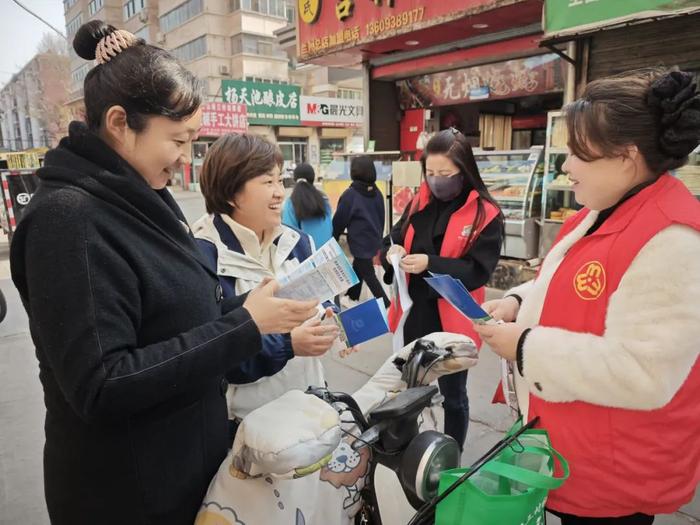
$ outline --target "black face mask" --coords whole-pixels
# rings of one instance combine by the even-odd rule
[[[432,176],[426,175],[426,181],[432,193],[438,200],[445,201],[449,201],[457,197],[462,191],[464,184],[464,176],[460,173],[448,177],[446,176]]]

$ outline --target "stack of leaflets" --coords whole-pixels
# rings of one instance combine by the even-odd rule
[[[347,258],[335,239],[331,239],[312,255],[303,262],[291,273],[277,277],[280,287],[276,296],[282,298],[298,300],[316,300],[320,302],[331,300],[359,282],[359,280]]]

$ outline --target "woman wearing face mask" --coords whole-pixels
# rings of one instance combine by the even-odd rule
[[[285,194],[280,174],[283,161],[281,150],[264,138],[253,134],[231,135],[219,138],[207,151],[200,177],[200,183],[208,214],[193,224],[193,231],[199,245],[219,276],[225,298],[241,295],[256,287],[263,279],[289,273],[313,253],[313,243],[309,235],[281,223],[282,203]],[[265,335],[262,352],[228,372],[227,377],[230,384],[227,396],[233,431],[237,422],[253,410],[293,389],[305,390],[310,386],[325,385],[322,366],[318,358],[329,349],[338,333],[336,325],[323,325],[316,319],[295,328],[289,333]]]
[[[189,160],[190,145],[200,126],[200,82],[168,53],[98,20],[81,26],[73,42],[77,55],[98,62],[85,78],[84,90],[87,124],[72,122],[68,137],[46,155],[44,167],[37,172],[41,182],[15,234],[11,249],[12,277],[26,309],[38,360],[46,407],[44,463],[45,495],[51,522],[58,525],[147,523],[192,524],[209,482],[226,453],[228,442],[224,372],[261,351],[260,333],[288,332],[315,313],[315,304],[274,299],[275,282],[245,297],[223,300],[221,286],[198,249],[181,212],[165,186],[173,171]]]
[[[484,288],[499,259],[503,235],[503,216],[497,205],[488,193],[480,176],[471,148],[463,135],[454,129],[438,132],[427,144],[421,160],[424,178],[418,194],[405,210],[402,217],[385,240],[382,258],[387,284],[394,278],[394,272],[386,257],[397,253],[401,258],[400,266],[408,275],[408,288],[413,304],[403,323],[404,345],[430,333],[443,331],[466,334],[479,343],[479,338],[468,321],[435,293],[423,279],[430,272],[450,275],[462,281],[478,300],[484,298]],[[445,399],[445,432],[455,438],[461,448],[466,438],[469,417],[469,409],[466,391],[467,371],[439,378],[439,387]],[[389,313],[391,329],[395,331],[403,314],[397,304],[393,303]]]
[[[655,69],[630,72],[590,83],[580,99],[565,107],[570,154],[563,167],[574,184],[575,199],[585,208],[564,224],[536,279],[511,291],[506,298],[483,306],[506,324],[476,328],[497,354],[517,363],[516,392],[524,420],[540,417],[539,424],[549,431],[553,446],[568,459],[572,474],[563,487],[548,494],[548,508],[562,517],[562,524],[652,524],[655,514],[672,513],[692,499],[700,478],[700,442],[698,341],[700,334],[700,203],[669,171],[683,166],[700,141],[700,100],[692,74]]]

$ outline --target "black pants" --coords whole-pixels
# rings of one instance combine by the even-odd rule
[[[390,306],[390,301],[386,295],[382,286],[376,276],[372,259],[355,258],[352,265],[354,270],[359,278],[359,282],[347,291],[347,296],[352,300],[356,301],[359,299],[363,282],[366,282],[371,292],[375,298],[382,299],[386,307]]]
[[[597,518],[581,517],[549,511],[561,518],[561,525],[651,525],[654,521],[654,516],[639,513],[632,515],[620,517],[606,518]]]
[[[455,439],[462,451],[466,437],[469,421],[469,406],[466,388],[468,373],[468,369],[457,373],[441,376],[438,380],[440,392],[445,398],[443,402],[445,423],[444,424],[444,432]]]

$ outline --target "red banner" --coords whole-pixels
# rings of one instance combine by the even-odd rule
[[[375,41],[389,38],[453,20],[488,9],[492,9],[498,5],[498,1],[488,0],[298,0],[298,54],[300,59],[308,59]]]
[[[245,105],[241,104],[218,102],[209,102],[202,105],[202,126],[199,133],[200,137],[216,137],[230,133],[242,133],[246,132],[248,128],[247,109]]]
[[[564,81],[564,63],[557,54],[546,54],[531,57],[420,76],[398,82],[400,104],[403,109],[409,108],[454,105],[483,100],[506,99],[553,92],[563,91]]]

